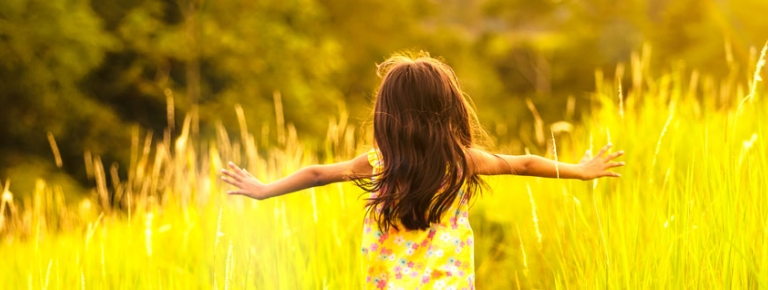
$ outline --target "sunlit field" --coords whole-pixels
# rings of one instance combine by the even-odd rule
[[[496,152],[514,154],[528,152],[577,163],[586,150],[595,150],[609,142],[626,153],[620,179],[601,179],[596,181],[560,180],[510,176],[486,178],[490,186],[474,204],[469,218],[475,233],[476,286],[480,289],[660,289],[751,288],[768,287],[768,130],[768,102],[758,73],[750,80],[710,78],[699,72],[671,70],[660,76],[648,76],[646,64],[639,62],[628,68],[622,83],[630,90],[621,90],[618,81],[596,73],[595,94],[573,101],[590,103],[586,118],[573,126],[544,124],[534,111],[521,117],[538,124],[529,139],[541,141],[544,146],[498,144]],[[327,141],[318,147],[304,144],[289,124],[276,129],[281,145],[270,149],[259,146],[260,128],[250,128],[242,121],[240,128],[219,128],[217,138],[196,140],[190,135],[189,117],[176,138],[154,143],[148,132],[134,132],[131,165],[119,168],[102,165],[97,156],[85,156],[89,174],[97,185],[88,199],[66,200],[59,186],[40,179],[31,198],[20,200],[5,180],[0,211],[0,289],[356,289],[361,287],[360,246],[364,202],[361,190],[350,183],[330,185],[264,201],[228,196],[218,174],[227,160],[240,164],[265,181],[272,181],[308,164],[338,161],[368,151],[371,141],[361,140],[359,126],[342,116],[330,122]],[[118,169],[128,172],[125,181],[116,177]],[[327,152],[322,160],[310,152]],[[750,67],[750,76],[761,67]],[[234,109],[240,115],[252,113]]]

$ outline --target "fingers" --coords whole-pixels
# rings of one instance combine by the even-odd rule
[[[247,196],[247,192],[246,192],[242,190],[231,190],[226,193],[229,195],[243,195]]]
[[[230,179],[228,180],[239,182],[242,180],[243,176],[241,176],[233,172],[226,170],[222,170],[221,172],[223,176],[222,175],[222,180],[224,180],[226,181],[225,177],[229,177]]]
[[[231,178],[228,178],[222,175],[221,180],[224,182],[237,187],[240,187],[240,181],[235,180]]]
[[[624,154],[624,151],[623,150],[609,154],[606,158],[606,160],[611,160],[620,156]]]
[[[240,190],[233,190],[226,192],[230,195],[243,195],[250,196],[247,191],[242,190],[243,187],[246,186],[249,178],[253,178],[253,176],[245,170],[237,166],[233,162],[228,162],[228,166],[229,166],[231,170],[221,169],[221,180],[226,183],[236,187]]]
[[[612,177],[616,177],[617,178],[622,176],[618,173],[614,172],[606,172],[606,174],[602,176]]]
[[[245,175],[242,169],[237,166],[232,162],[228,162],[229,167],[238,175],[241,176],[245,176]]]
[[[595,157],[601,157],[609,150],[612,145],[612,144],[609,143],[601,149]]]
[[[621,161],[623,162],[610,162],[606,163],[606,169],[607,169],[624,166],[625,162]],[[620,177],[622,176],[618,173],[609,171],[603,171],[605,172],[601,175],[604,177]],[[612,158],[614,158],[621,155],[622,154],[616,154],[620,152],[618,152],[612,154],[607,157]]]
[[[605,169],[608,169],[618,167],[624,166],[624,162],[623,161],[621,162],[609,162],[605,164]]]
[[[231,169],[231,171],[224,169],[220,172],[223,174],[231,177],[236,180],[242,180],[242,178],[254,177],[246,170],[241,168],[237,166],[233,163],[228,161],[228,165]]]
[[[606,163],[606,169],[607,169],[624,166],[625,162],[621,161],[623,162],[610,162]],[[601,175],[604,177],[620,177],[622,176],[618,173],[609,171],[603,171],[605,172]],[[616,158],[622,154],[624,153],[622,151],[621,154],[616,154],[620,152],[609,154],[608,159]]]
[[[621,161],[623,162],[611,162],[607,163],[607,168],[611,168],[623,166],[625,165],[625,162]]]
[[[221,179],[225,182],[234,186],[241,187],[244,178],[250,177],[250,175],[245,171],[237,166],[232,162],[228,162],[228,166],[229,166],[231,170],[222,169],[221,172],[222,176]]]

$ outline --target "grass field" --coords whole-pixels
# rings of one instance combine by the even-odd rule
[[[768,106],[760,81],[717,80],[678,70],[651,79],[638,63],[627,76],[635,89],[618,95],[617,86],[597,75],[596,92],[589,100],[593,109],[583,122],[566,131],[540,129],[548,150],[537,153],[564,161],[577,162],[585,150],[610,142],[627,152],[621,179],[602,179],[592,182],[507,176],[487,178],[492,188],[475,202],[469,217],[476,236],[475,254],[478,289],[645,289],[768,288],[768,134]],[[6,190],[3,194],[0,225],[0,289],[355,289],[360,287],[359,250],[363,210],[362,191],[350,184],[331,185],[265,201],[226,196],[217,172],[228,159],[242,165],[268,182],[308,164],[329,162],[364,152],[369,142],[355,142],[354,128],[343,118],[330,124],[328,141],[322,147],[329,157],[321,159],[305,152],[318,151],[301,144],[290,126],[279,130],[283,145],[268,149],[260,147],[243,123],[236,138],[220,127],[217,139],[192,142],[187,121],[179,138],[153,144],[136,132],[127,180],[120,180],[94,156],[89,172],[97,184],[90,199],[66,201],[60,187],[40,180],[31,198],[21,200]]]

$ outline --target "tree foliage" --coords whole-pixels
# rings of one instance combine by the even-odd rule
[[[375,64],[397,50],[422,49],[444,57],[456,70],[466,90],[475,98],[483,122],[500,141],[512,141],[532,124],[524,98],[531,98],[547,123],[563,119],[562,111],[569,97],[579,106],[587,103],[594,88],[594,69],[602,69],[608,78],[617,74],[617,64],[629,65],[633,53],[647,43],[654,67],[671,70],[678,61],[709,74],[745,80],[748,76],[739,74],[754,61],[754,48],[768,39],[768,21],[760,14],[768,5],[760,0],[723,1],[595,0],[510,1],[506,0],[436,1],[376,0],[275,0],[253,1],[158,0],[85,1],[81,0],[9,0],[0,2],[0,177],[17,175],[30,170],[65,172],[84,182],[83,151],[88,150],[110,162],[128,163],[130,128],[160,133],[168,126],[167,103],[172,100],[174,123],[190,112],[197,112],[200,135],[208,135],[217,121],[229,128],[238,128],[234,104],[242,104],[252,131],[276,125],[274,95],[280,94],[286,121],[295,125],[303,138],[323,140],[328,118],[337,115],[342,103],[356,120],[366,120],[376,83]],[[64,159],[64,170],[54,169],[47,133],[54,135]]]

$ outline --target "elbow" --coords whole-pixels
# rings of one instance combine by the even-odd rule
[[[532,167],[534,167],[535,163],[534,157],[529,155],[528,155],[526,159],[521,163],[519,167],[515,169],[513,167],[513,174],[515,175],[526,176],[530,176],[532,171]]]
[[[541,175],[544,164],[546,164],[547,159],[539,156],[533,155],[526,155],[525,159],[521,163],[515,175],[530,176],[537,176]]]
[[[309,177],[310,181],[312,187],[321,186],[326,184],[325,179],[325,178],[321,169],[320,171],[320,166],[316,165],[313,165],[305,168]]]

